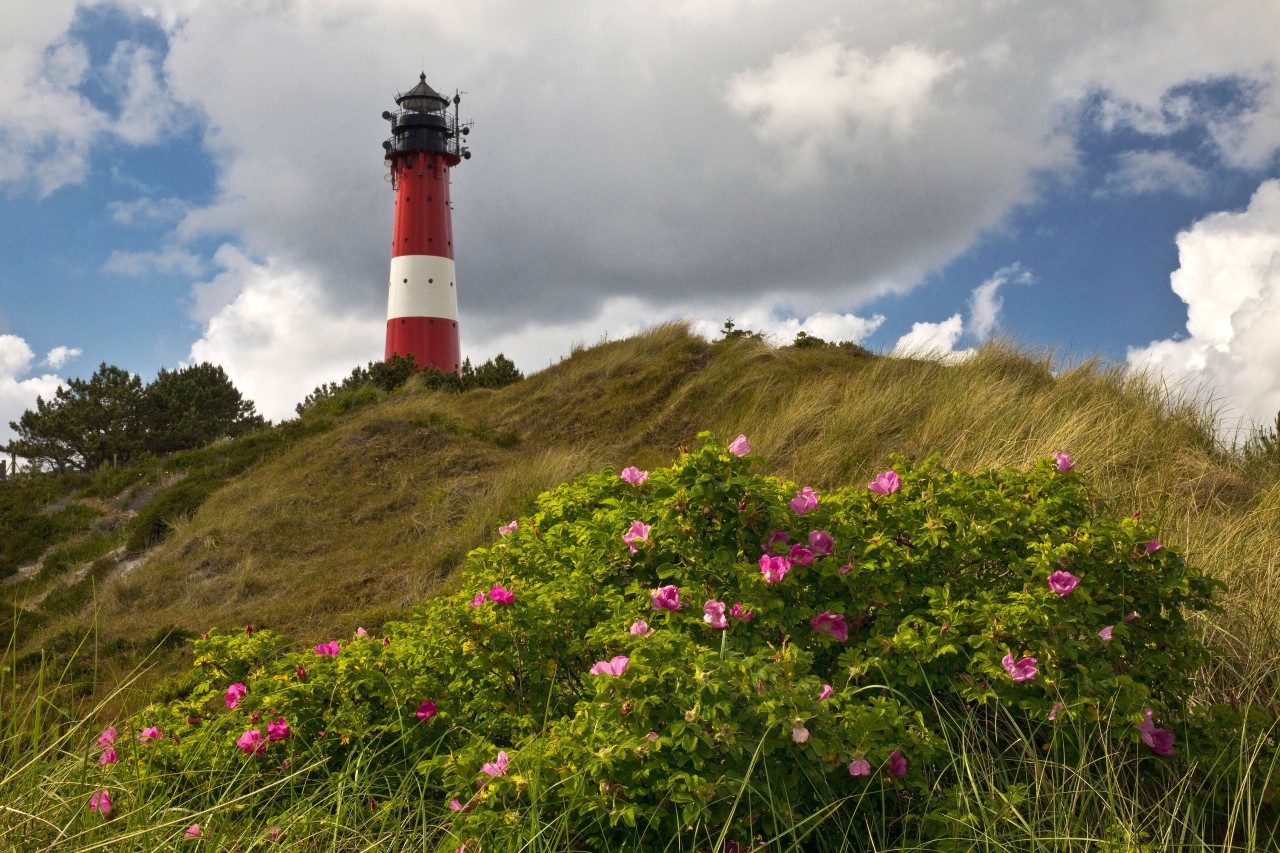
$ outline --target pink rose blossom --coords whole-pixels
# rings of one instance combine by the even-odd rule
[[[1008,652],[1002,660],[1002,664],[1014,682],[1024,682],[1034,679],[1038,671],[1036,665],[1038,659],[1031,657],[1025,657],[1015,662],[1012,653]]]
[[[262,732],[256,729],[249,729],[236,742],[237,746],[247,755],[255,754],[260,755],[264,754],[266,746]]]
[[[828,531],[822,530],[814,530],[809,533],[808,540],[810,549],[816,554],[820,556],[827,556],[832,553],[834,545],[834,540],[832,536]]]
[[[784,530],[779,529],[774,531],[764,545],[763,550],[770,553],[775,552],[775,547],[781,544],[784,546],[780,551],[786,551],[786,545],[789,541],[790,537]]]
[[[244,630],[246,635],[250,635],[254,632],[254,628],[251,624],[247,624]]]
[[[144,728],[138,737],[139,742],[147,742],[151,740],[163,738],[165,736],[154,726]]]
[[[100,757],[99,764],[103,766],[118,762],[118,756],[113,747],[107,747]]]
[[[802,744],[808,741],[810,733],[804,725],[802,721],[794,721],[793,728],[791,734],[791,739],[798,744]]]
[[[1132,611],[1123,617],[1126,622],[1137,620],[1141,618],[1139,614],[1135,611]]]
[[[198,838],[202,836],[202,832],[198,823],[193,825],[186,829],[184,833],[184,838]]]
[[[652,527],[637,520],[632,522],[630,529],[622,536],[623,540],[629,547],[634,554],[638,549],[636,542],[647,542],[651,528]]]
[[[653,629],[649,626],[647,622],[643,620],[638,620],[629,627],[629,633],[634,636],[647,636],[653,633]]]
[[[885,495],[891,494],[898,491],[901,484],[900,479],[896,472],[892,469],[878,475],[874,480],[868,483],[868,488],[876,494]]]
[[[734,456],[741,457],[750,453],[752,449],[751,444],[745,436],[740,434],[729,444],[728,449]]]
[[[888,764],[888,768],[890,773],[895,776],[900,777],[905,776],[907,771],[907,760],[899,750],[895,750],[890,753]]]
[[[488,596],[490,601],[496,604],[509,605],[514,601],[514,594],[501,585],[495,585],[489,592]]]
[[[247,693],[247,687],[241,683],[234,683],[227,689],[225,697],[225,704],[228,709],[233,709],[239,706],[241,700]]]
[[[364,627],[358,627],[354,635],[358,638],[367,638],[368,633]]]
[[[736,602],[729,611],[729,615],[742,621],[750,621],[754,614],[748,609],[744,609],[741,602]]]
[[[110,726],[101,733],[97,741],[98,747],[107,747],[111,746],[117,741],[118,733],[114,726]]]
[[[812,551],[808,548],[800,544],[796,544],[791,547],[789,554],[789,558],[792,565],[809,565],[815,562],[816,558]]]
[[[805,487],[797,491],[795,497],[789,501],[789,505],[794,512],[798,515],[803,515],[810,511],[817,508],[819,501],[817,493],[811,487]]]
[[[512,533],[518,529],[518,520],[513,520],[507,524],[499,527],[499,534],[506,539]]]
[[[482,591],[476,594],[476,595],[469,604],[472,609],[476,609],[485,603],[487,594]]]
[[[709,600],[704,605],[704,621],[714,629],[726,629],[728,625],[725,615],[726,605],[722,602],[713,600]]]
[[[332,656],[336,657],[340,652],[341,648],[338,641],[329,641],[331,642],[318,644],[314,649],[315,654],[323,656]]]
[[[102,789],[93,793],[90,798],[90,810],[99,812],[101,816],[105,818],[109,816],[112,809],[112,801],[108,789]]]
[[[437,713],[437,706],[432,700],[424,700],[418,707],[416,711],[416,716],[421,720],[426,720],[434,717]]]
[[[851,776],[870,776],[871,772],[871,768],[869,762],[864,759],[856,759],[848,765],[848,771]]]
[[[1080,582],[1080,578],[1066,571],[1058,570],[1049,575],[1047,581],[1050,588],[1060,596],[1065,596],[1071,592]]]
[[[463,811],[463,806],[458,799],[455,798],[450,801],[449,806],[450,810],[454,811],[459,812]]]
[[[651,601],[653,610],[666,610],[674,612],[679,610],[682,606],[679,596],[679,588],[674,585],[667,585],[651,591]]]
[[[1055,452],[1053,456],[1055,463],[1056,470],[1061,473],[1067,472],[1073,469],[1075,465],[1070,455],[1064,452]]]
[[[599,661],[592,666],[589,672],[593,675],[598,675],[621,676],[625,671],[629,662],[629,657],[620,655],[613,658],[609,661]]]
[[[814,630],[819,633],[828,635],[842,643],[846,642],[848,638],[848,627],[843,614],[834,614],[828,611],[824,612],[813,618],[810,623]]]
[[[295,674],[299,680],[304,681],[307,679],[308,675],[307,671],[300,665],[295,667]]]
[[[272,742],[276,742],[288,739],[291,735],[292,731],[283,717],[278,717],[276,721],[268,723],[266,737],[267,741]]]
[[[818,697],[818,701],[824,701],[834,694],[834,690],[830,684],[824,684]]]
[[[1109,625],[1098,631],[1098,635],[1103,642],[1110,642],[1112,639],[1114,625]]]
[[[791,568],[790,562],[787,558],[779,556],[773,556],[766,554],[761,557],[759,563],[763,575],[767,583],[771,584],[781,581]]]
[[[1058,711],[1065,709],[1065,705],[1061,702],[1055,702],[1048,716],[1049,721],[1055,721]]]
[[[1153,709],[1144,707],[1144,721],[1137,726],[1142,741],[1158,755],[1167,756],[1172,754],[1175,736],[1171,731],[1155,726],[1153,719]]]
[[[1162,545],[1158,539],[1153,539],[1145,544],[1144,547],[1148,554],[1152,554],[1162,549]]]
[[[481,768],[482,773],[492,778],[504,776],[507,772],[509,763],[507,753],[499,750],[496,761],[491,763],[487,762]]]
[[[846,574],[852,570],[853,566],[848,564],[841,566],[838,570],[838,574]]]
[[[381,643],[384,648],[390,645],[390,638],[383,636]]]
[[[639,486],[647,480],[649,472],[640,470],[632,465],[630,467],[624,468],[620,474],[621,479],[634,486]]]

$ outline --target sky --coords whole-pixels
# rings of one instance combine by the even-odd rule
[[[1163,375],[1211,399],[1227,424],[1270,422],[1280,410],[1280,4],[1270,0],[899,0],[477,0],[454,4],[401,0],[0,0],[0,442],[12,437],[6,424],[68,377],[88,377],[103,361],[152,379],[158,370],[211,360],[271,419],[286,419],[309,390],[383,354],[393,201],[380,146],[390,131],[379,115],[424,72],[436,90],[460,93],[473,157],[451,171],[462,352],[476,363],[503,352],[527,373],[546,368],[580,345],[628,336],[664,320],[683,319],[713,338],[726,318],[787,344],[798,331],[890,352],[959,358],[994,335],[1071,360],[1094,357]]]

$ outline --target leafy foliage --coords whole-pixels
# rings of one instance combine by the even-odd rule
[[[366,367],[357,366],[341,383],[332,382],[316,387],[296,408],[298,415],[319,414],[337,415],[356,407],[373,403],[404,387],[411,377],[416,377],[428,389],[462,392],[478,388],[500,388],[523,379],[523,374],[502,353],[474,369],[469,358],[465,359],[458,374],[427,368],[418,368],[412,355],[394,354],[386,361],[370,361]]]
[[[964,780],[948,754],[950,721],[989,709],[1008,722],[988,732],[996,752],[1030,739],[1067,756],[1085,753],[1100,726],[1135,755],[1179,772],[1219,746],[1220,725],[1187,707],[1192,674],[1208,657],[1190,614],[1211,609],[1216,584],[1156,540],[1153,528],[1134,517],[1116,517],[1097,503],[1078,474],[1049,459],[1026,471],[957,472],[900,458],[873,484],[818,493],[753,473],[740,441],[726,448],[710,438],[667,470],[592,474],[540,496],[533,514],[504,527],[498,543],[469,554],[461,591],[429,602],[379,640],[366,634],[292,653],[270,631],[211,635],[198,642],[183,698],[133,720],[134,734],[153,726],[168,737],[118,745],[146,779],[187,780],[194,797],[218,796],[220,778],[292,790],[301,799],[325,784],[325,772],[364,759],[366,784],[395,792],[415,778],[434,823],[450,824],[448,848],[472,836],[497,849],[515,849],[521,815],[537,811],[571,849],[662,849],[799,841],[826,826],[906,824],[945,835],[968,818],[947,805]],[[1168,757],[1152,730],[1181,738]]]

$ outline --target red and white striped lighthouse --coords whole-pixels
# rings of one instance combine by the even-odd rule
[[[396,192],[385,357],[411,354],[419,367],[457,373],[461,366],[449,180],[449,170],[471,154],[461,143],[470,128],[459,123],[457,113],[460,96],[452,98],[454,109],[450,115],[449,100],[428,86],[423,73],[418,84],[396,98],[397,112],[383,112],[383,118],[391,122],[392,137],[383,143],[392,185]]]

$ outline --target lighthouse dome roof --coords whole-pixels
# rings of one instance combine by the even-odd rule
[[[438,112],[444,109],[448,103],[448,99],[438,93],[426,82],[425,73],[421,73],[419,83],[409,90],[397,96],[396,101],[401,108],[423,112]]]

